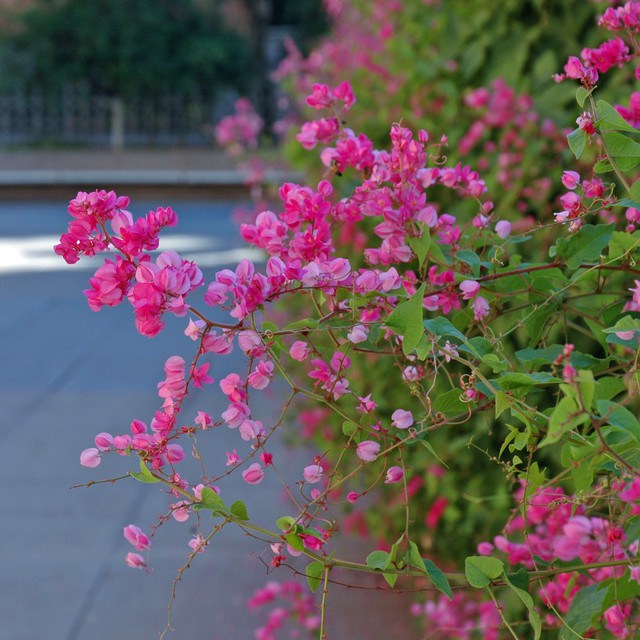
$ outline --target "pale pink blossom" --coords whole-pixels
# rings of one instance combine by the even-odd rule
[[[289,352],[291,357],[295,360],[302,362],[302,361],[306,360],[310,352],[308,345],[303,341],[295,341],[291,347]]]
[[[322,479],[324,471],[321,465],[315,464],[311,464],[313,465],[306,466],[303,471],[303,475],[306,482],[313,484],[318,482]]]
[[[511,232],[512,226],[510,222],[505,220],[500,220],[495,226],[495,232],[501,239],[505,239]]]
[[[132,568],[137,568],[141,569],[147,566],[147,564],[143,557],[138,554],[132,552],[128,552],[125,557],[125,561],[128,566]]]
[[[256,484],[260,483],[263,479],[265,474],[260,464],[258,463],[252,463],[247,469],[242,472],[243,479],[249,484]]]
[[[392,426],[401,429],[406,429],[412,426],[414,422],[414,420],[412,412],[402,409],[398,409],[391,414],[392,421]]]
[[[359,458],[365,462],[370,462],[376,459],[381,447],[379,443],[369,440],[365,440],[358,444],[356,449],[356,453]]]
[[[150,547],[150,541],[147,535],[138,527],[135,525],[131,524],[123,528],[123,534],[126,540],[138,551],[148,550]]]
[[[82,451],[80,455],[80,464],[85,467],[94,468],[100,465],[101,459],[98,448],[91,447],[93,448],[88,448]]]
[[[203,553],[208,543],[202,536],[203,535],[199,534],[188,542],[188,546],[192,549],[194,553]]]
[[[363,325],[359,324],[354,326],[350,332],[347,335],[348,340],[353,343],[356,344],[366,341],[368,334],[368,328]]]

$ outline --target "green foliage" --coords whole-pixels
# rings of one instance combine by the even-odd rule
[[[194,91],[211,96],[223,85],[247,88],[251,73],[247,46],[240,37],[222,24],[219,16],[212,11],[205,13],[191,0],[67,0],[56,4],[42,0],[22,15],[22,25],[19,32],[5,35],[6,54],[18,63],[15,68],[7,69],[14,81],[23,81],[51,89],[59,89],[69,82],[86,82],[96,92],[114,96],[152,96],[169,92],[183,94]]]

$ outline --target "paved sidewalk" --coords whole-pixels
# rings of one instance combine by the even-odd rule
[[[89,190],[98,186],[147,195],[154,191],[170,189],[174,193],[191,197],[209,197],[215,192],[215,197],[227,199],[245,197],[248,171],[238,162],[221,151],[214,148],[178,148],[132,149],[114,150],[110,149],[42,150],[0,150],[0,198],[12,198],[53,197],[67,193],[70,189]],[[299,179],[299,175],[286,168],[286,163],[274,159],[265,171],[264,183],[278,185],[287,180]]]

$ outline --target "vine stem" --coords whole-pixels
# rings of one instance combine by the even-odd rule
[[[502,608],[498,602],[493,592],[492,588],[488,585],[487,590],[504,624],[509,631],[512,636],[515,640],[519,640],[517,635],[507,620],[502,611]]]
[[[328,593],[328,585],[329,575],[331,568],[330,564],[325,564],[324,571],[324,576],[322,597],[321,604],[321,617],[319,635],[319,640],[326,640],[325,626],[326,604]]]

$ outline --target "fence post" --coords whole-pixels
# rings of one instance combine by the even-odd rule
[[[111,98],[111,119],[110,142],[112,149],[121,149],[124,147],[125,133],[125,111],[123,99],[118,96]]]

